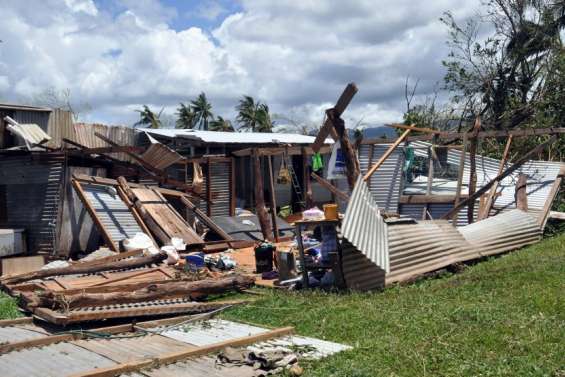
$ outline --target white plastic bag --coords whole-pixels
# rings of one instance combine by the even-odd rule
[[[346,178],[346,171],[345,160],[342,153],[341,146],[340,142],[338,141],[333,144],[332,149],[330,160],[328,166],[327,179],[341,179]]]

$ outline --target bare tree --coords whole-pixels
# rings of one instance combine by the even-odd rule
[[[68,88],[59,90],[53,87],[48,87],[32,97],[32,103],[39,106],[45,106],[54,109],[59,109],[71,112],[73,116],[74,121],[78,121],[83,116],[92,110],[91,105],[85,102],[74,102],[71,97],[71,90]]]

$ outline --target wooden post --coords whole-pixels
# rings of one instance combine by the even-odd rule
[[[261,165],[257,149],[254,149],[253,152],[254,172],[255,180],[255,188],[256,213],[260,224],[261,230],[264,240],[267,240],[272,232],[267,210],[265,206],[264,197],[263,180],[263,176],[261,168]]]
[[[469,196],[473,195],[476,190],[477,181],[476,168],[476,155],[478,144],[478,137],[477,137],[481,127],[481,120],[479,116],[477,116],[473,129],[469,153],[470,161],[470,173],[468,191]],[[469,224],[473,223],[474,219],[474,208],[475,202],[469,202],[467,208],[467,215]]]
[[[466,158],[465,159],[468,138],[466,132],[463,137],[463,143],[460,157],[458,175],[457,185],[456,190],[454,204],[454,208],[458,205],[461,197],[461,193],[464,170]],[[453,226],[457,226],[458,211],[453,214],[451,218]]]
[[[433,181],[434,171],[434,161],[432,149],[433,147],[432,145],[428,150],[428,178],[427,182],[426,195],[431,196],[432,194]],[[423,208],[422,220],[426,220],[427,215],[429,211],[429,203],[426,203]]]
[[[528,211],[527,194],[527,175],[523,174],[519,174],[516,186],[515,194],[516,204],[517,208],[523,211]]]
[[[532,156],[542,151],[549,145],[553,143],[557,138],[554,134],[548,141],[547,141],[539,145],[528,152],[512,165],[501,174],[497,176],[476,192],[473,194],[468,196],[468,198],[457,205],[450,211],[441,218],[443,219],[447,219],[452,217],[454,213],[455,213],[470,202],[475,200],[488,191],[492,186],[495,182],[499,182],[511,174],[523,164]],[[546,212],[549,213],[549,210]]]
[[[542,231],[545,227],[553,202],[561,187],[562,182],[565,175],[565,165],[562,166],[559,173],[553,185],[544,205],[542,212],[538,220]]]
[[[484,206],[484,210],[479,212],[478,221],[489,217],[492,208],[496,199],[496,192],[498,188],[498,181],[492,187],[486,199]],[[508,159],[508,156],[513,137],[513,135],[510,135],[507,140],[507,141],[503,155],[499,165],[498,174],[500,175],[504,169],[506,163]]]
[[[306,208],[311,208],[314,204],[313,197],[312,188],[310,180],[310,176],[308,166],[309,166],[308,161],[309,156],[305,147],[301,148],[302,154],[303,176],[304,189],[303,187],[304,193],[304,199]]]
[[[279,242],[279,232],[278,225],[276,220],[277,216],[276,211],[276,196],[274,183],[274,179],[272,163],[272,156],[267,156],[269,173],[269,181],[271,201],[271,215],[273,231],[274,238],[275,242]]]
[[[411,128],[406,130],[389,148],[373,166],[372,165],[363,178],[364,181],[368,181],[372,175],[386,160],[398,146],[399,144],[403,142],[410,133],[415,126],[414,124],[410,126]]]
[[[311,173],[311,176],[323,187],[329,190],[333,195],[342,200],[347,202],[349,200],[349,196],[345,193],[340,190],[331,183],[325,179],[321,177],[315,173]]]

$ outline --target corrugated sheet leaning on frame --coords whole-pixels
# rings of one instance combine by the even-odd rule
[[[343,248],[343,267],[345,280],[349,288],[364,290],[382,287],[384,274],[384,282],[388,284],[407,280],[416,276],[442,268],[455,263],[512,250],[538,241],[542,235],[536,217],[520,210],[513,210],[464,227],[455,228],[446,221],[422,221],[415,224],[395,225],[386,225],[365,183],[359,178],[350,200],[342,225],[341,235],[344,239]]]

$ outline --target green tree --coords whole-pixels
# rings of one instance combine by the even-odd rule
[[[180,102],[176,113],[178,117],[176,121],[176,129],[192,129],[194,125],[194,120],[195,116],[190,106]]]
[[[213,131],[235,132],[233,126],[230,121],[220,116],[217,116],[217,118],[213,120],[209,123],[209,131]]]
[[[545,80],[552,68],[551,63],[558,50],[562,48],[560,33],[565,26],[565,6],[563,1],[547,0],[490,0],[485,3],[484,11],[462,25],[458,24],[450,13],[446,13],[442,20],[449,28],[449,45],[451,49],[447,59],[442,63],[446,66],[445,87],[453,93],[453,101],[469,111],[469,118],[473,118],[477,114],[481,114],[486,121],[498,129],[511,128],[529,122],[534,118],[536,105],[544,94]],[[493,32],[486,38],[480,36],[484,23]]]
[[[236,119],[240,126],[240,129],[255,132],[272,132],[272,130],[274,123],[271,118],[269,107],[265,104],[258,101],[257,102],[250,96],[244,95],[236,107],[238,114]]]
[[[191,101],[191,110],[194,115],[193,125],[199,129],[204,130],[208,130],[210,120],[213,119],[212,106],[208,101],[206,96],[204,92],[201,92],[195,100]]]
[[[140,120],[134,124],[134,127],[141,125],[145,126],[149,126],[149,128],[155,129],[160,128],[161,124],[160,117],[163,111],[163,109],[157,114],[150,110],[147,105],[143,105],[143,110],[134,110],[140,114]]]

